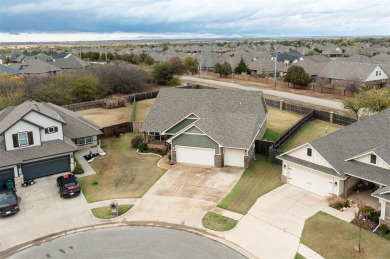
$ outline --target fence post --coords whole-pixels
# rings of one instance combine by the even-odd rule
[[[329,122],[333,124],[334,120],[334,113],[335,112],[331,111],[329,113]]]
[[[284,110],[283,109],[284,100],[280,100],[280,110]]]

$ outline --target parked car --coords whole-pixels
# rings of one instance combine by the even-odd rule
[[[14,189],[3,189],[5,190],[0,190],[0,216],[6,216],[14,214],[20,211],[19,205],[18,198]]]
[[[64,198],[68,198],[73,197],[79,195],[81,191],[80,186],[77,181],[77,179],[75,175],[71,174],[66,174],[57,178],[57,185],[59,188],[59,192],[61,197]]]

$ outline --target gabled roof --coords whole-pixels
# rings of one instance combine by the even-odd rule
[[[387,187],[383,187],[377,190],[371,194],[373,196],[377,198],[381,198],[386,200],[389,201],[390,201],[390,186],[385,186]]]
[[[77,57],[72,54],[67,54],[65,57],[56,59],[52,62],[50,64],[61,69],[79,69],[84,68],[88,66],[88,63],[81,59]]]
[[[25,63],[17,64],[13,64],[12,66],[13,68],[18,70],[20,73],[25,74],[41,74],[54,72],[62,70],[61,69],[38,59],[32,59]]]
[[[378,65],[378,64],[363,63],[357,62],[343,61],[332,61],[328,63],[318,75],[318,77],[329,78],[339,79],[344,80],[356,80],[365,81]]]
[[[161,89],[153,106],[142,127],[142,131],[151,132],[161,132],[171,127],[173,123],[180,121],[187,116],[192,113],[196,114],[200,119],[194,123],[200,130],[204,132],[211,138],[225,147],[247,148],[252,144],[254,133],[258,131],[259,127],[266,117],[266,109],[263,97],[261,92],[249,91],[220,90],[200,89],[178,89],[164,88]]]
[[[380,168],[373,165],[365,164],[354,161],[344,161],[346,160],[373,149],[387,164],[390,164],[390,133],[390,108],[377,114],[372,116],[365,120],[359,121],[340,130],[319,139],[315,140],[310,143],[316,151],[320,153],[332,167],[339,172],[343,172],[347,174],[362,174],[368,173],[364,177],[375,177],[370,180],[390,185],[390,171],[385,169]],[[387,173],[386,176],[381,173],[384,169]],[[373,173],[378,171],[378,176]],[[363,171],[357,168],[364,168]]]
[[[37,102],[26,101],[18,106],[12,106],[7,108],[0,113],[0,134],[1,134],[21,119],[29,113],[33,111],[37,112],[58,121],[65,124],[65,122],[56,112]]]

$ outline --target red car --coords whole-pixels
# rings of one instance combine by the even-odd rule
[[[64,198],[68,198],[72,197],[77,196],[79,195],[81,191],[80,186],[77,181],[77,177],[72,174],[66,174],[57,178],[57,185],[59,188],[59,192],[61,197]]]

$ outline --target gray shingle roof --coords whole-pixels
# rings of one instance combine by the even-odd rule
[[[378,167],[371,165],[364,164],[351,161],[344,161],[372,150],[382,159],[388,164],[390,164],[390,156],[385,154],[390,154],[390,108],[377,114],[372,116],[365,120],[359,121],[340,130],[319,139],[310,142],[310,145],[323,156],[326,161],[331,164],[334,169],[340,173],[352,174],[356,173],[361,175],[372,172],[371,176],[365,176],[367,177],[371,177],[373,181],[381,183],[385,185],[390,185],[390,173],[387,169],[387,174],[382,177],[374,173],[380,171]],[[363,172],[357,167],[363,168],[368,172]]]
[[[263,97],[261,92],[224,90],[196,89],[178,89],[162,88],[153,106],[142,127],[142,131],[151,132],[162,132],[170,128],[187,116],[192,113],[196,114],[200,119],[194,124],[216,141],[223,146],[227,147],[248,148],[254,139],[254,132],[257,132],[259,126],[264,120],[266,116],[266,110]]]
[[[0,64],[0,74],[4,74],[13,75],[19,74],[19,72],[15,69],[11,67]]]
[[[54,72],[62,70],[57,67],[56,67],[38,59],[32,59],[25,63],[17,64],[13,64],[13,68],[18,69],[19,72],[23,74],[42,74]]]
[[[373,193],[371,195],[375,197],[384,199],[388,201],[390,201],[390,186],[386,186],[386,187],[381,188],[377,190]]]
[[[368,77],[374,70],[378,65],[378,64],[361,63],[357,62],[343,61],[331,61],[324,67],[322,71],[318,73],[318,77],[329,78],[339,79],[344,80],[355,80],[366,81]]]
[[[331,168],[326,167],[316,164],[310,162],[294,157],[288,155],[284,155],[283,157],[282,155],[283,159],[284,160],[298,164],[312,169],[317,171],[326,173],[330,175],[338,177],[343,178],[343,179],[347,177],[345,174],[339,174],[334,170]]]
[[[65,138],[65,141],[57,140],[47,141],[38,146],[17,149],[9,151],[5,151],[5,143],[4,141],[0,143],[0,155],[2,159],[0,161],[0,167],[4,167],[10,165],[26,162],[33,159],[43,158],[49,156],[70,153],[78,150],[76,146],[69,138]],[[11,161],[12,160],[3,161],[3,157],[7,158],[12,158],[15,160]]]
[[[37,102],[26,101],[18,106],[12,106],[5,109],[0,115],[0,134],[1,134],[10,127],[26,115],[32,111],[35,111],[60,122],[65,124],[65,122],[56,112]]]
[[[61,69],[80,69],[84,68],[88,66],[88,63],[81,59],[71,54],[69,54],[62,58],[56,59],[52,62],[50,64]]]

